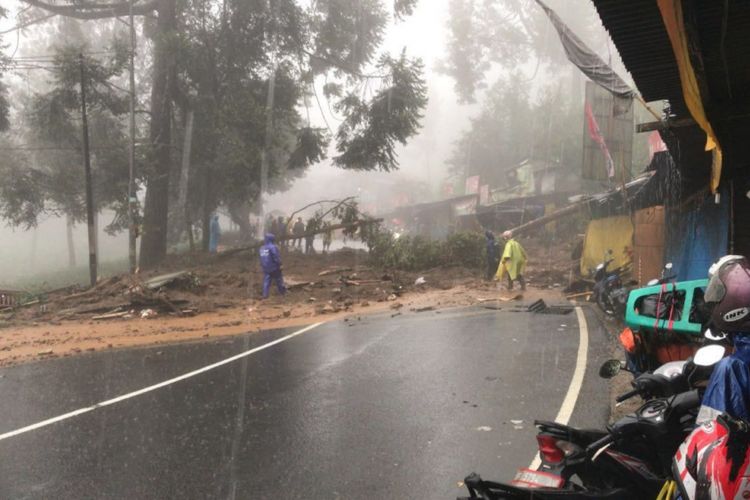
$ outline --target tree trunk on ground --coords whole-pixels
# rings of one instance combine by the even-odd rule
[[[68,262],[69,268],[76,268],[76,257],[74,241],[73,236],[73,230],[74,224],[72,219],[69,215],[66,218],[66,232],[68,255]]]
[[[167,226],[169,202],[169,178],[171,162],[171,138],[172,92],[175,75],[173,46],[175,37],[176,13],[176,0],[159,0],[158,5],[157,33],[154,40],[153,57],[153,80],[151,100],[151,123],[150,136],[153,163],[147,177],[147,189],[145,203],[140,258],[141,268],[155,267],[166,257],[167,241]]]

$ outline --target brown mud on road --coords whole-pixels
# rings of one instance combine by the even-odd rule
[[[330,321],[361,317],[366,314],[388,312],[393,316],[411,314],[463,306],[498,303],[504,308],[506,303],[487,301],[500,297],[509,298],[513,296],[497,290],[496,285],[479,282],[473,285],[459,285],[448,290],[432,290],[404,294],[396,300],[370,303],[362,302],[337,312],[323,313],[314,304],[295,304],[279,299],[249,302],[247,306],[231,308],[183,318],[160,316],[150,319],[140,318],[77,322],[69,321],[23,326],[14,326],[0,330],[0,367],[41,359],[72,356],[81,353],[148,345],[170,344],[188,341],[200,341],[268,329],[301,326],[320,321]],[[530,288],[521,299],[511,302],[515,304],[526,303],[542,298],[549,303],[561,302],[565,299],[557,290],[540,290]]]
[[[185,255],[173,258],[156,272],[139,274],[136,278],[121,276],[102,279],[93,290],[66,289],[40,296],[39,303],[0,311],[0,367],[39,359],[68,356],[93,351],[201,340],[277,328],[292,327],[386,311],[393,316],[468,305],[482,305],[489,308],[505,308],[508,302],[521,304],[514,294],[501,290],[496,282],[487,282],[477,277],[481,272],[460,267],[443,267],[424,272],[389,272],[368,268],[366,252],[346,249],[329,254],[305,255],[297,251],[284,251],[283,257],[289,292],[281,298],[274,292],[269,300],[260,300],[261,275],[254,255],[240,254],[225,256]],[[548,304],[564,302],[559,283],[561,275],[545,281],[535,279],[532,265],[529,270],[531,286],[521,302],[527,304],[542,297]],[[181,278],[153,290],[148,285],[155,276],[185,271]]]

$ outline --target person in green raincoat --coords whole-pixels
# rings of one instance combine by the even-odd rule
[[[502,256],[497,270],[496,277],[499,281],[503,279],[503,275],[507,272],[508,286],[508,290],[512,290],[514,280],[519,282],[522,290],[526,290],[525,282],[523,275],[525,271],[527,256],[525,251],[521,244],[514,239],[511,231],[505,231],[502,236],[506,241]]]

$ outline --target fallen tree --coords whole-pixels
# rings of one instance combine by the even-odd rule
[[[379,224],[383,222],[383,218],[374,218],[370,219],[364,219],[348,223],[344,223],[334,224],[322,227],[313,231],[309,231],[296,235],[291,235],[276,238],[277,243],[328,233],[328,232],[342,229],[347,230],[354,230],[364,226],[375,224]],[[265,243],[257,242],[252,245],[230,249],[218,254],[216,258],[224,258],[244,252],[257,250]]]
[[[646,182],[653,176],[653,172],[649,172],[647,175],[643,175],[629,182],[623,186],[614,189],[608,192],[595,195],[588,196],[567,206],[553,212],[510,229],[516,235],[520,234],[555,221],[584,209],[589,209],[591,204],[605,202],[619,196],[623,199],[623,205],[627,206],[635,195]]]

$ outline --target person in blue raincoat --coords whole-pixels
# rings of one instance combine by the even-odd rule
[[[729,256],[720,260],[709,272],[711,276],[704,297],[707,305],[712,306],[711,320],[714,328],[729,335],[733,342],[735,350],[731,355],[721,360],[714,368],[703,398],[702,404],[696,422],[700,424],[710,421],[725,412],[735,419],[750,419],[750,266],[745,258],[738,256]]]
[[[284,284],[282,272],[283,268],[279,250],[275,243],[275,235],[269,232],[265,237],[265,244],[260,247],[259,254],[261,267],[264,273],[263,286],[263,299],[268,298],[272,282],[276,283],[279,294],[283,295],[287,292]]]
[[[219,219],[218,215],[213,215],[210,223],[209,240],[209,253],[214,254],[217,252],[219,241],[221,234],[221,229],[219,223]]]

